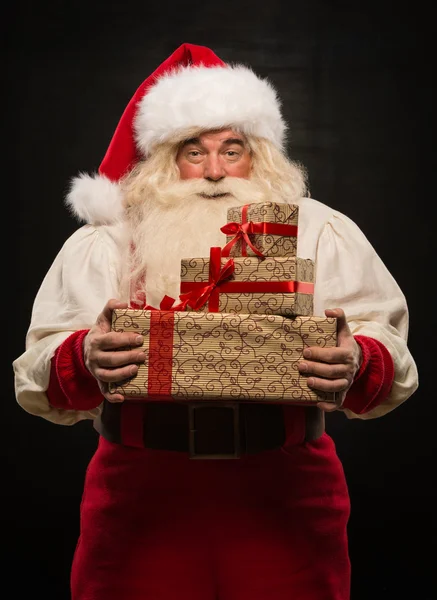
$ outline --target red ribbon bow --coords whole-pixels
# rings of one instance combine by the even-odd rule
[[[152,310],[171,311],[178,310],[177,308],[173,306],[175,299],[167,295],[165,295],[161,301],[160,304],[159,309],[150,305],[145,304],[147,305],[144,306],[144,310]],[[181,310],[183,309],[178,309]]]
[[[180,295],[181,304],[179,306],[189,306],[194,310],[198,310],[209,301],[209,312],[218,312],[219,306],[219,292],[217,288],[233,274],[235,268],[233,258],[229,259],[223,267],[221,267],[221,259],[222,251],[220,247],[212,247],[210,250],[209,279],[208,284],[191,290],[185,294]],[[184,310],[184,308],[177,308],[177,310]]]
[[[241,210],[241,223],[235,222],[231,222],[224,225],[220,230],[228,236],[235,235],[224,247],[222,251],[222,256],[229,256],[232,248],[240,239],[242,243],[241,248],[241,254],[243,257],[247,256],[247,245],[251,248],[255,255],[259,256],[264,258],[266,256],[253,245],[249,237],[250,234],[289,236],[297,237],[297,226],[283,223],[259,222],[247,221],[247,216],[249,205],[244,205]]]
[[[195,287],[188,292],[179,296],[180,302],[174,306],[175,299],[166,295],[161,301],[159,309],[149,305],[145,305],[143,309],[150,310],[173,311],[185,311],[188,305],[194,310],[198,310],[209,301],[209,312],[218,312],[219,306],[219,294],[217,288],[231,276],[235,268],[233,258],[229,259],[223,267],[221,267],[221,247],[211,247],[210,252],[209,275],[209,280],[207,284],[203,282],[193,282],[188,285]]]
[[[260,227],[256,227],[254,222],[250,221],[244,223],[232,222],[225,224],[220,230],[228,236],[233,235],[233,239],[228,242],[224,247],[222,251],[222,256],[228,256],[233,245],[242,239],[242,253],[244,257],[247,253],[246,244],[250,247],[255,254],[261,257],[265,255],[253,245],[249,237],[249,234],[262,233],[262,231],[258,231]],[[261,223],[257,223],[256,225],[261,225]]]

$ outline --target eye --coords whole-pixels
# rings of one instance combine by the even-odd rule
[[[196,157],[200,155],[200,152],[199,151],[191,150],[193,151],[189,151],[188,154],[189,156]]]

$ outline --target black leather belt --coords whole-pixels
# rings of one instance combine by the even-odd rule
[[[186,404],[158,402],[146,402],[141,404],[142,430],[142,440],[144,447],[152,449],[188,452],[191,458],[206,459],[237,458],[244,454],[250,454],[279,448],[284,444],[286,437],[283,406],[270,404],[226,403],[192,403]],[[101,415],[94,421],[94,427],[106,439],[115,443],[123,443],[121,432],[121,422],[124,403],[110,403],[105,400]],[[324,414],[316,407],[294,407],[305,411],[305,441],[310,441],[319,437],[324,431]]]

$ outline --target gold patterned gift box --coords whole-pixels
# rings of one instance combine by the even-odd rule
[[[298,205],[270,202],[254,203],[228,209],[227,214],[228,223],[221,228],[222,232],[226,234],[226,244],[223,250],[223,256],[266,256],[270,257],[289,256],[296,256],[297,244],[299,209]]]
[[[304,348],[310,346],[328,347],[336,345],[336,319],[323,317],[304,317],[286,318],[275,315],[257,315],[128,309],[113,310],[112,330],[123,332],[134,332],[144,336],[143,348],[147,357],[145,363],[140,365],[137,375],[119,384],[110,384],[110,391],[123,394],[126,398],[135,400],[188,402],[195,401],[232,401],[311,405],[320,401],[335,402],[334,393],[317,392],[307,387],[307,377],[299,373],[298,364],[302,358]]]
[[[212,312],[259,314],[276,314],[284,316],[311,316],[313,311],[314,261],[295,257],[282,257],[261,259],[257,257],[234,257],[230,259],[221,256],[220,248],[212,247],[209,258],[191,258],[181,260],[181,298],[191,293],[193,299],[184,306],[182,310],[198,310]]]

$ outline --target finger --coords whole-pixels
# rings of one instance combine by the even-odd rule
[[[304,361],[298,364],[298,368],[299,372],[305,375],[313,375],[329,379],[350,379],[352,372],[348,364],[343,363],[337,364],[330,364],[319,362]]]
[[[340,406],[336,403],[321,402],[317,402],[317,407],[325,412],[333,412],[337,410],[339,410]]]
[[[334,394],[331,402],[322,401],[318,403],[318,407],[322,410],[326,412],[332,412],[336,410],[341,410],[344,400],[346,396],[346,390],[343,391]]]
[[[304,349],[303,354],[304,359],[308,359],[306,362],[310,360],[316,362],[321,362],[329,364],[338,364],[347,363],[352,360],[352,355],[351,348],[347,347],[340,347],[334,346],[321,348],[316,346],[312,346]]]
[[[106,383],[118,383],[129,380],[137,375],[139,367],[138,365],[130,365],[120,368],[110,369],[106,369],[98,367],[94,371],[94,375],[99,381]]]
[[[337,319],[337,346],[341,346],[343,340],[352,336],[349,326],[347,322],[345,312],[340,308],[336,308],[332,309],[326,309],[324,314],[328,317],[335,318]]]
[[[146,353],[142,352],[138,352],[138,350],[134,350],[130,351],[100,352],[93,357],[99,368],[112,369],[117,368],[138,363],[144,363],[147,357]]]
[[[120,393],[116,391],[111,391],[107,383],[104,383],[98,380],[98,384],[101,392],[105,399],[112,403],[114,403],[121,402],[125,400],[125,397]]]
[[[144,337],[138,333],[132,332],[115,332],[113,331],[102,335],[94,336],[90,342],[91,347],[95,352],[104,351],[117,350],[121,351],[126,349],[137,348],[144,343]]]
[[[332,379],[326,379],[315,377],[311,377],[307,380],[307,384],[309,388],[320,391],[329,393],[340,392],[347,390],[350,386],[350,382],[345,378],[330,380]]]
[[[329,308],[325,309],[325,315],[330,318],[340,318],[345,315],[343,309],[339,308]]]
[[[108,393],[104,394],[105,398],[111,403],[119,403],[124,402],[125,398],[122,394],[116,393],[106,392]]]
[[[128,304],[120,301],[116,299],[110,299],[105,305],[102,311],[98,316],[96,321],[99,326],[105,331],[110,331],[112,322],[112,311],[117,308],[123,309],[128,307]]]
[[[112,299],[108,300],[108,301],[105,305],[102,311],[102,314],[110,320],[112,316],[112,311],[117,308],[121,309],[129,307],[128,306],[128,304],[117,299]]]

